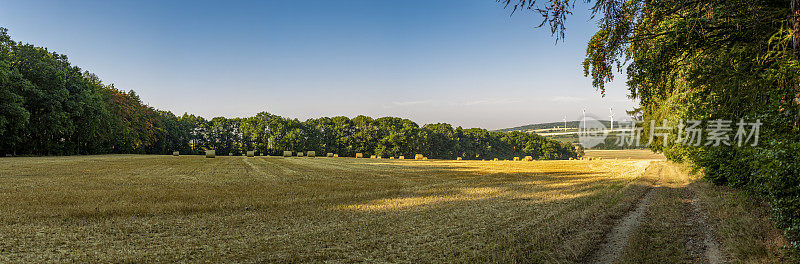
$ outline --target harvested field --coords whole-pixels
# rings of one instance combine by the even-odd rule
[[[585,150],[584,152],[586,157],[594,158],[611,159],[665,159],[664,155],[659,153],[655,153],[648,149],[630,149],[628,150]]]
[[[180,156],[111,155],[0,159],[0,262],[19,261],[80,261],[149,262],[153,261],[336,262],[582,262],[597,248],[616,220],[626,213],[647,190],[652,180],[642,176],[651,160],[556,161],[520,162],[364,159],[289,159],[278,157],[221,157],[206,159],[201,156]]]

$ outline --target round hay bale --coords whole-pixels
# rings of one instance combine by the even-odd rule
[[[173,151],[172,155],[175,156],[179,156],[179,154],[180,156],[179,151]]]
[[[533,160],[532,156],[525,156],[524,159],[526,161],[533,161]]]
[[[301,151],[300,151],[298,152],[297,153],[297,157],[303,157],[304,155],[305,154]]]
[[[356,158],[363,158],[363,153],[356,153]]]
[[[513,161],[520,161],[520,158],[519,157],[515,157],[514,156]]]
[[[247,151],[247,157],[254,157],[255,155],[255,151]]]
[[[421,160],[425,157],[421,154],[416,154],[415,157],[416,160]]]
[[[494,158],[493,161],[499,161],[499,159],[498,158]]]
[[[293,153],[292,151],[283,151],[283,156],[286,157],[291,157]]]
[[[334,159],[335,158],[338,158],[340,156],[337,154],[333,154]]]
[[[458,161],[462,160],[462,157],[457,157],[456,160],[460,160]]]
[[[396,159],[393,157],[389,157],[389,159]]]
[[[370,158],[372,159],[376,159],[376,155],[371,155]]]
[[[403,156],[399,156],[398,159],[404,160],[406,158]]]
[[[335,155],[332,153],[328,153],[327,152],[326,157],[332,157]]]
[[[428,160],[428,158],[427,157],[423,157],[422,160]]]
[[[206,150],[206,152],[205,157],[208,158],[215,158],[216,154],[215,150]]]
[[[307,156],[310,157],[315,157],[316,155],[315,151],[307,151]]]

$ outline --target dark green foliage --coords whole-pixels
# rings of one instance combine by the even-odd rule
[[[706,178],[713,182],[746,189],[768,197],[774,209],[776,223],[785,230],[796,251],[800,242],[800,178],[800,135],[800,59],[800,16],[793,15],[800,7],[800,0],[777,1],[769,0],[720,0],[698,1],[671,0],[659,1],[602,1],[595,1],[595,11],[600,17],[599,30],[589,42],[584,63],[585,73],[593,79],[593,84],[602,91],[605,83],[613,79],[614,69],[626,68],[630,96],[640,101],[640,108],[633,111],[643,119],[646,139],[649,121],[669,120],[674,127],[678,120],[759,120],[763,123],[758,146],[690,146],[668,142],[664,147],[659,140],[650,148],[663,152],[672,160],[692,162],[704,171]],[[676,138],[677,128],[670,136]]]
[[[202,154],[209,148],[220,154],[240,155],[251,149],[263,154],[278,155],[285,150],[326,152],[336,153],[342,156],[353,156],[357,153],[384,156],[412,156],[419,153],[431,158],[456,159],[506,158],[529,155],[541,159],[565,159],[576,156],[571,146],[530,134],[490,132],[482,129],[470,129],[454,128],[448,124],[432,124],[421,127],[409,120],[393,117],[373,118],[365,116],[309,119],[304,122],[265,113],[247,118],[216,117],[210,120],[188,114],[178,117],[171,113],[157,110],[143,104],[134,91],[120,91],[112,85],[104,85],[98,77],[70,64],[65,56],[32,45],[13,42],[4,29],[0,28],[0,123],[0,154],[37,155],[60,155],[118,153],[169,154],[176,150],[183,154]]]

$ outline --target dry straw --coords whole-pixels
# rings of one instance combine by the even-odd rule
[[[291,157],[293,152],[291,151],[283,151],[283,156],[286,157]]]
[[[206,150],[206,154],[205,157],[208,158],[215,158],[216,155],[215,150]]]
[[[310,157],[315,157],[316,155],[315,151],[307,151],[307,156]]]

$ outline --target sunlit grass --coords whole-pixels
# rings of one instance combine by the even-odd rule
[[[521,262],[544,261],[579,262],[594,249],[617,218],[630,208],[650,183],[641,176],[650,160],[554,161],[469,161],[361,159],[347,158],[218,157],[113,155],[109,156],[23,158],[0,158],[0,262],[17,260],[38,261],[78,260],[91,261],[177,261],[186,260],[342,262]]]

